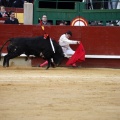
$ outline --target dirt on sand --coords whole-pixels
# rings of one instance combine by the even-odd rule
[[[100,68],[65,68],[61,67],[55,68],[50,68],[49,70],[45,70],[45,68],[25,67],[14,67],[4,68],[0,65],[0,120],[120,120],[120,69]]]

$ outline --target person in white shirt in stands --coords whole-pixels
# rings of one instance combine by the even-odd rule
[[[61,35],[59,40],[59,44],[62,48],[63,52],[65,56],[65,57],[70,58],[75,52],[76,51],[72,50],[72,47],[71,49],[70,44],[80,44],[80,41],[72,40],[68,39],[72,36],[72,32],[71,31],[67,31],[65,34]]]

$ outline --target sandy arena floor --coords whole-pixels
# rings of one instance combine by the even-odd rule
[[[86,68],[64,68],[60,67],[56,68],[50,68],[49,70],[45,70],[45,68],[25,67],[14,67],[4,68],[0,65],[0,120],[120,120],[120,69]]]

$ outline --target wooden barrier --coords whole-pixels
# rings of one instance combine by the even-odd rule
[[[8,17],[1,17],[0,20],[0,24],[4,24],[4,23],[7,18]]]
[[[86,27],[60,26],[45,26],[45,30],[48,34],[49,32],[50,37],[58,41],[59,38],[61,34],[65,33],[67,30],[71,30],[73,34],[72,38],[70,39],[75,40],[80,40],[84,46],[86,53],[86,61],[80,64],[81,66],[86,67],[107,67],[120,68],[120,40],[119,35],[120,27]],[[7,40],[10,38],[17,37],[31,37],[43,35],[43,30],[42,32],[41,26],[37,25],[2,25],[1,23],[0,28],[0,30],[3,30],[0,33],[0,46]],[[37,58],[33,58],[32,61],[32,66],[35,66],[43,61],[42,59]],[[77,45],[72,45],[71,47],[75,50],[77,47]],[[64,66],[67,59],[65,59],[62,65]],[[6,45],[5,48],[2,53],[6,53]]]

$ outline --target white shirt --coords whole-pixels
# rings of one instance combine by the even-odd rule
[[[72,44],[77,44],[78,41],[73,40],[69,40],[68,37],[67,39],[65,34],[64,34],[62,35],[61,36],[59,40],[59,45],[62,47],[65,57],[69,57],[68,58],[72,56],[73,55],[75,51],[72,50],[69,45]]]
[[[65,34],[61,35],[61,36],[59,40],[59,45],[62,46],[69,47],[69,44],[77,44],[77,41],[73,40],[69,40],[68,37],[67,39]]]

